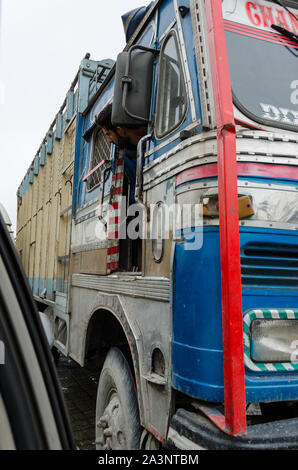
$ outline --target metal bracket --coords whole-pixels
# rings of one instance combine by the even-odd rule
[[[150,373],[152,374],[144,375],[143,377],[146,381],[154,385],[161,386],[163,387],[167,385],[167,381],[166,381],[165,377],[159,375],[155,373]]]
[[[180,12],[182,18],[186,18],[184,17],[189,13],[190,9],[190,8],[184,6],[180,6],[179,8],[179,12]]]

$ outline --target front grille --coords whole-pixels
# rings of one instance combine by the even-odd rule
[[[241,252],[241,266],[242,286],[274,287],[298,289],[298,247],[286,245],[265,245],[249,244],[244,247]]]

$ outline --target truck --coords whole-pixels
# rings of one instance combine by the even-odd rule
[[[298,150],[298,85],[297,66],[298,2],[294,0],[156,0],[146,7],[136,9],[123,17],[127,43],[114,64],[111,60],[92,61],[87,54],[62,106],[49,129],[18,190],[17,248],[38,306],[52,322],[56,348],[83,367],[94,363],[99,374],[95,418],[96,449],[159,449],[163,447],[187,450],[214,449],[298,449],[298,440]],[[111,144],[98,117],[111,105],[112,128],[146,129],[136,148]],[[135,170],[129,176],[129,164]]]

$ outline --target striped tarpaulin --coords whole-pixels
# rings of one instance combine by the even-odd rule
[[[107,264],[107,272],[108,274],[119,269],[119,243],[120,221],[120,216],[123,184],[124,164],[123,151],[118,151],[116,158],[113,176],[112,177],[111,200],[108,223],[108,241]]]

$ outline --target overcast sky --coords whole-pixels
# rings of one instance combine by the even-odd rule
[[[98,60],[109,58],[116,59],[117,54],[125,47],[125,38],[121,18],[122,14],[135,8],[149,4],[148,0],[2,0],[0,39],[0,200],[9,213],[15,230],[16,216],[16,191],[33,159],[38,148],[63,101],[81,62],[87,51],[91,53],[91,59]]]

